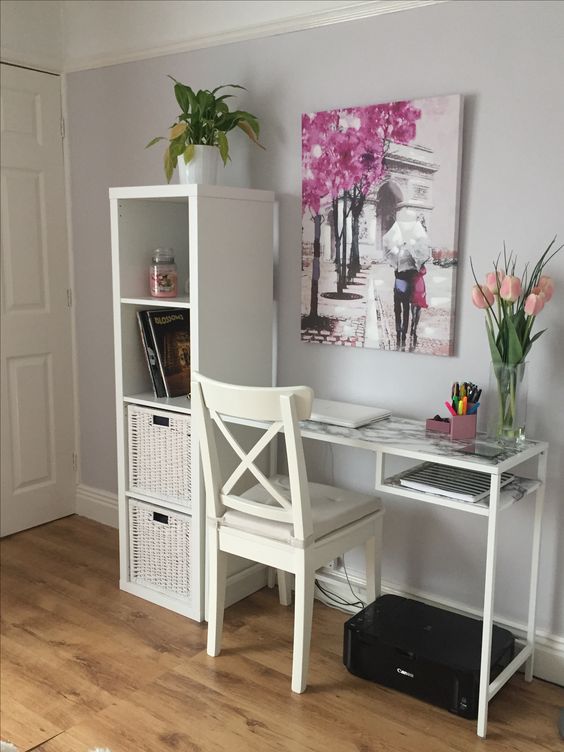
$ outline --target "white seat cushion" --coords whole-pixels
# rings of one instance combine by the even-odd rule
[[[309,483],[314,539],[319,539],[368,515],[378,511],[382,508],[381,500],[377,497],[318,483]],[[293,539],[293,524],[274,521],[235,510],[228,509],[224,515],[220,524],[266,537],[289,542]],[[271,505],[279,506],[259,483],[258,484],[242,494],[243,498]],[[269,479],[283,497],[290,499],[289,480],[287,476],[277,475]]]

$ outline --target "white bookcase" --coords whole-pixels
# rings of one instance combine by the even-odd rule
[[[192,429],[190,455],[191,503],[172,502],[165,494],[139,492],[138,486],[130,483],[130,448],[128,444],[128,406],[155,411],[155,415],[177,417],[176,423],[190,420],[191,406],[188,397],[155,398],[137,323],[138,310],[182,308],[190,309],[191,367],[215,379],[254,385],[271,385],[273,376],[273,280],[274,194],[270,192],[217,186],[175,185],[168,186],[110,188],[116,388],[120,557],[120,588],[197,620],[204,619],[205,568],[204,547],[205,506],[197,437]],[[152,251],[158,247],[173,247],[178,271],[179,296],[173,299],[152,298],[149,294],[148,271]],[[230,573],[231,602],[262,585],[265,571],[240,560],[233,563]],[[137,577],[137,555],[148,556],[149,576]],[[149,538],[139,539],[139,529],[148,524]],[[167,584],[169,574],[173,583],[182,579],[182,588]],[[182,472],[182,468],[170,467],[170,472]]]

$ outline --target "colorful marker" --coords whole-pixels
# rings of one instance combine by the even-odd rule
[[[456,416],[456,413],[454,409],[451,404],[447,401],[445,401],[445,405],[451,414],[452,416]]]

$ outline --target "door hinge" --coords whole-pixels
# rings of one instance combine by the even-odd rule
[[[60,124],[61,138],[64,139],[66,134],[65,122],[64,117],[61,116]]]
[[[73,470],[76,472],[78,469],[78,456],[76,452],[73,452],[72,458],[72,462]]]
[[[68,288],[67,289],[67,304],[68,308],[71,308],[72,306],[72,289]]]

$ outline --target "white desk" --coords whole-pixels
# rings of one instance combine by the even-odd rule
[[[546,460],[548,444],[544,442],[526,441],[518,448],[509,449],[492,459],[465,454],[455,451],[470,441],[452,441],[443,435],[426,432],[424,422],[392,418],[357,429],[351,429],[308,421],[302,424],[302,435],[306,438],[368,450],[376,454],[375,488],[378,492],[455,509],[461,512],[487,517],[487,547],[486,551],[480,684],[477,734],[485,738],[487,730],[488,703],[513,674],[525,663],[525,680],[532,681],[536,604],[542,516],[546,475]],[[532,535],[532,551],[528,600],[527,637],[525,642],[519,644],[517,655],[498,677],[489,683],[498,524],[501,520],[501,512],[517,501],[535,492],[535,511]],[[482,472],[490,476],[490,497],[486,502],[469,503],[404,488],[399,483],[399,476],[385,477],[385,462],[388,455],[412,459],[422,462],[428,461]],[[538,466],[536,479],[517,479],[501,490],[500,485],[501,474],[536,456]]]

